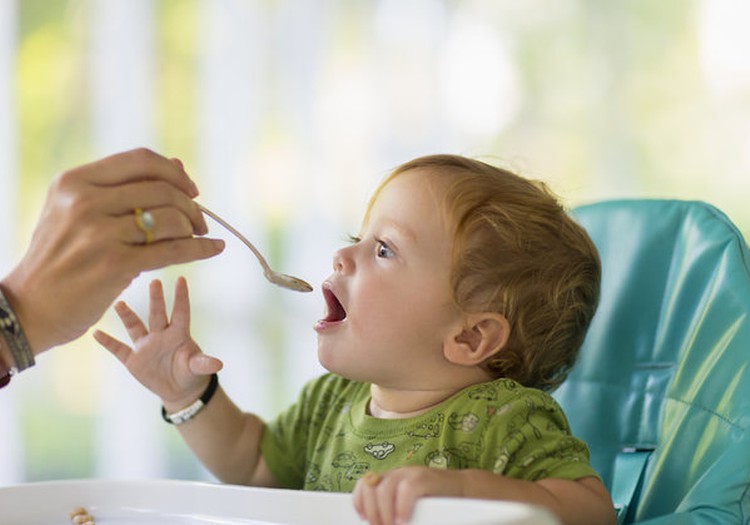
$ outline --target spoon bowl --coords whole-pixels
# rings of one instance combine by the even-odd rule
[[[291,290],[303,292],[309,292],[313,290],[313,287],[305,281],[296,277],[290,275],[277,272],[273,272],[270,274],[264,272],[266,279],[277,285]]]
[[[270,282],[287,289],[302,292],[311,292],[314,288],[305,281],[296,277],[274,271],[267,262],[265,258],[254,245],[237,230],[213,212],[200,204],[198,205],[202,212],[210,217],[234,235],[248,247],[256,257],[262,268],[264,277]]]

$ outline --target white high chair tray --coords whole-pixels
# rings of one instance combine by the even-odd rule
[[[73,480],[21,484],[0,488],[0,519],[3,525],[53,525],[70,524],[69,512],[78,507],[84,507],[95,519],[96,525],[330,525],[362,525],[361,521],[353,508],[350,495],[247,487],[172,480],[120,481],[96,480]],[[418,502],[412,521],[413,525],[558,525],[558,521],[544,510],[518,503],[448,498],[426,498]]]

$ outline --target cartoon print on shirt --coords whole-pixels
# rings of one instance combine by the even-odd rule
[[[442,469],[447,469],[450,462],[450,458],[445,451],[433,451],[427,455],[425,462],[428,467]]]
[[[588,447],[583,443],[569,435],[567,437],[563,438],[554,453],[549,455],[559,460],[564,460],[569,462],[582,461],[587,461],[589,454]]]
[[[440,413],[424,423],[417,426],[415,430],[407,432],[407,435],[411,437],[417,437],[426,439],[438,437],[441,435],[445,418],[444,413]]]
[[[463,458],[467,462],[479,462],[483,448],[483,445],[479,443],[467,442],[460,442],[454,449],[459,457]]]
[[[448,420],[448,424],[455,430],[460,430],[469,433],[474,431],[478,425],[479,421],[479,416],[471,412],[467,412],[466,414],[460,415],[456,413],[451,414]]]
[[[330,492],[339,492],[345,489],[349,482],[355,481],[364,475],[370,469],[370,465],[366,462],[360,461],[354,453],[348,452],[344,452],[335,456],[331,463],[331,465],[335,471],[320,477],[320,468],[314,464],[309,468],[306,478],[310,490],[318,490]]]
[[[360,478],[368,471],[371,469],[368,463],[361,462],[357,462],[352,465],[348,468],[344,474],[345,478],[350,481],[358,480]]]
[[[348,468],[352,466],[356,461],[356,457],[353,453],[349,452],[345,452],[338,454],[333,460],[331,465],[335,468]]]
[[[468,459],[462,454],[460,450],[453,448],[431,451],[425,458],[425,463],[428,467],[442,469],[460,469],[468,467]]]
[[[468,395],[470,399],[477,400],[493,401],[497,399],[497,390],[490,384],[482,384],[468,391]]]
[[[311,490],[326,492],[333,492],[337,490],[337,488],[334,482],[331,478],[331,475],[328,474],[321,477],[317,486],[311,486],[310,489]]]
[[[537,409],[537,405],[533,399],[527,399],[523,402],[526,404],[526,410],[515,415],[508,424],[508,430],[511,431],[527,427],[531,429],[536,439],[542,439],[542,432],[530,421]]]
[[[379,460],[383,460],[384,459],[393,452],[394,452],[396,447],[393,443],[385,442],[377,444],[369,443],[362,448],[368,454]]]
[[[504,474],[509,464],[513,461],[516,451],[520,449],[526,442],[526,436],[519,430],[511,430],[505,437],[498,447],[497,457],[492,470],[494,474]]]
[[[513,407],[513,403],[511,401],[500,406],[492,405],[487,405],[487,416],[490,417],[494,416],[501,417],[511,411]]]
[[[335,394],[326,391],[321,396],[315,409],[312,413],[310,419],[310,424],[315,428],[323,424],[330,413],[344,414],[350,411],[352,404],[350,400],[335,395]]]
[[[357,418],[336,418],[336,411],[351,412],[352,402],[325,397],[326,413],[316,404],[310,406],[309,417],[310,427],[296,427],[306,440],[307,451],[314,452],[290,482],[309,490],[348,493],[367,472],[388,470],[394,465],[421,465],[443,469],[482,468],[500,475],[519,476],[529,480],[549,477],[551,470],[559,464],[588,463],[588,449],[571,436],[556,401],[545,398],[546,394],[524,391],[520,386],[513,391],[511,382],[506,386],[495,381],[492,386],[478,385],[463,392],[463,404],[457,402],[444,410],[439,408],[388,432],[369,427],[356,427]],[[470,391],[475,399],[468,401]],[[293,460],[293,454],[289,454],[289,461]]]
[[[320,452],[326,448],[330,442],[331,436],[334,430],[331,426],[324,426],[320,433],[321,438],[318,441],[318,445],[316,448],[316,452]]]
[[[318,481],[320,474],[320,469],[319,465],[312,463],[308,469],[305,479],[305,483],[314,483]]]
[[[406,456],[406,460],[411,460],[419,449],[422,448],[423,444],[421,443],[416,443],[407,451]]]
[[[588,457],[587,448],[581,444],[581,442],[572,437],[562,438],[558,446],[551,450],[543,448],[534,451],[527,456],[520,459],[519,466],[531,472],[528,479],[534,481],[550,476],[548,472],[545,468],[538,468],[538,470],[534,470],[534,464],[545,459],[553,458],[559,462],[572,463],[578,461],[587,461]]]
[[[533,452],[519,461],[519,466],[526,469],[530,467],[539,460],[543,459],[548,456],[547,452],[543,449],[541,449]]]

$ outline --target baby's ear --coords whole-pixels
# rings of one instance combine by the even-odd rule
[[[509,323],[503,315],[493,312],[484,312],[468,315],[463,330],[444,346],[444,354],[447,360],[455,364],[467,366],[474,366],[479,364],[502,349],[506,344],[509,336],[510,328]]]

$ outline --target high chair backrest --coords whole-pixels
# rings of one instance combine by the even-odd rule
[[[668,200],[624,200],[602,202],[577,208],[571,214],[586,228],[600,252],[603,272],[600,304],[574,368],[566,382],[554,393],[568,415],[574,433],[589,443],[593,463],[612,492],[616,504],[625,505],[622,523],[689,524],[749,523],[750,517],[750,254],[741,234],[724,214],[706,203]]]

